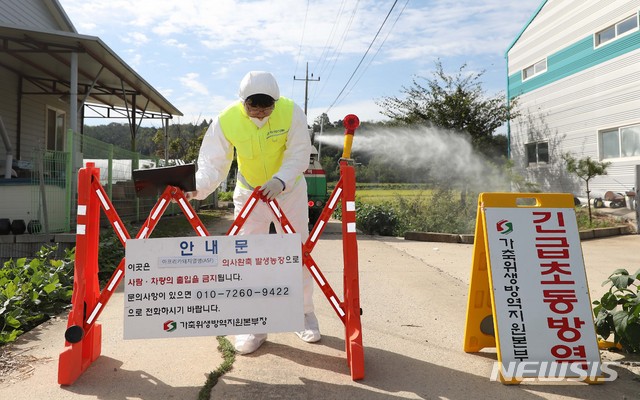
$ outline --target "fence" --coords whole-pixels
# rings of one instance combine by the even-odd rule
[[[115,208],[123,221],[137,221],[144,220],[158,198],[137,198],[134,183],[132,179],[132,170],[140,168],[152,168],[160,165],[160,160],[156,157],[146,156],[105,143],[91,137],[81,136],[80,150],[83,156],[83,167],[88,162],[93,162],[100,170],[100,182],[105,189]]]
[[[100,170],[100,180],[120,217],[124,223],[144,221],[157,201],[156,197],[137,197],[131,171],[140,168],[151,168],[165,165],[164,160],[123,149],[84,135],[74,135],[69,131],[67,135],[67,149],[78,149],[75,166],[71,151],[61,151],[41,150],[33,153],[31,167],[31,207],[34,217],[30,222],[24,235],[16,235],[12,237],[0,237],[0,265],[12,258],[29,257],[39,250],[45,244],[57,244],[60,249],[72,247],[75,243],[75,227],[77,207],[76,190],[77,168],[85,166],[87,162],[93,162]],[[217,206],[215,194],[204,201],[193,203],[196,210],[204,206]],[[181,212],[177,205],[171,204],[164,214],[173,215]],[[106,227],[110,224],[104,215],[100,222]]]

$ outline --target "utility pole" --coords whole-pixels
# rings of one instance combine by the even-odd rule
[[[311,74],[311,78],[309,78],[308,65],[308,61],[306,64],[306,74],[304,79],[301,78],[299,79],[294,76],[294,80],[304,80],[305,82],[305,91],[304,112],[306,116],[307,114],[308,93],[308,85],[309,81],[320,81],[320,77],[316,78],[318,79],[313,79],[313,74]]]

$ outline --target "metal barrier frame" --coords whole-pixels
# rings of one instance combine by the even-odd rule
[[[124,275],[124,257],[101,292],[98,280],[98,251],[101,207],[105,213],[123,246],[131,238],[100,182],[99,170],[94,163],[87,163],[86,167],[79,170],[78,179],[78,200],[76,242],[76,253],[72,305],[65,334],[65,350],[60,354],[58,369],[58,384],[71,385],[101,355],[102,326],[96,322]],[[355,221],[355,170],[350,160],[342,159],[339,164],[341,177],[324,209],[306,241],[302,245],[303,263],[309,270],[314,279],[345,326],[345,349],[352,380],[364,379],[364,358],[360,314],[357,243]],[[343,278],[344,300],[340,301],[313,259],[311,254],[331,215],[341,200],[342,207],[342,222],[344,273]],[[196,233],[200,236],[209,236],[209,233],[185,197],[181,189],[174,186],[167,186],[135,238],[148,238],[172,200],[176,201]],[[229,236],[237,235],[258,201],[265,201],[280,222],[284,231],[288,233],[295,233],[276,200],[266,201],[257,187],[227,232]]]

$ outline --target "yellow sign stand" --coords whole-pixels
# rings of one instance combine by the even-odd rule
[[[467,313],[465,324],[464,349],[465,352],[478,352],[485,348],[492,348],[496,347],[496,341],[494,333],[494,315],[492,293],[490,288],[487,255],[487,250],[485,238],[486,234],[485,223],[480,204],[477,211],[473,253],[472,258],[472,264],[471,277],[468,296]]]
[[[574,200],[571,194],[511,193],[483,193],[479,196],[464,340],[464,352],[478,352],[485,348],[496,348],[501,383],[516,384],[527,378],[555,378],[595,383],[602,383],[603,379],[579,235],[575,219]]]

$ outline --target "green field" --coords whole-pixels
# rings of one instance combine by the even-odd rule
[[[387,189],[389,190],[381,189],[356,189],[356,199],[357,199],[364,203],[374,204],[378,204],[386,202],[395,202],[400,197],[410,200],[420,198],[429,198],[431,194],[431,190],[425,189]]]
[[[425,198],[430,198],[432,190],[427,185],[421,184],[375,184],[369,183],[367,184],[357,184],[356,191],[356,199],[364,203],[374,204],[378,204],[386,202],[396,202],[399,197],[409,200],[416,199],[420,197]],[[329,185],[328,191],[333,190],[335,183]]]

